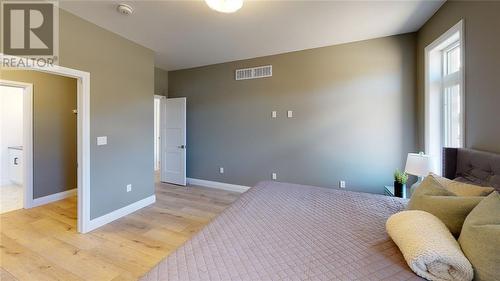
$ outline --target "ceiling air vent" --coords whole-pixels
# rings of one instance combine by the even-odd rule
[[[272,65],[266,65],[268,66],[253,67],[255,68],[237,69],[236,72],[236,80],[241,80],[254,79],[267,77],[271,77],[272,75]]]

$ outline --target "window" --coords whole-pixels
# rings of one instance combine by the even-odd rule
[[[449,47],[442,51],[443,71],[442,85],[443,105],[443,147],[463,147],[462,134],[462,126],[461,85],[461,67],[460,42],[457,41],[452,43]]]
[[[433,167],[433,171],[439,174],[441,170],[441,156],[443,147],[464,147],[464,98],[463,75],[464,71],[463,58],[463,22],[461,21],[453,27],[431,44],[425,50],[425,120],[425,139],[426,153],[432,156]]]

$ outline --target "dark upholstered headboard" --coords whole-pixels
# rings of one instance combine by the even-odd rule
[[[443,169],[442,173],[444,177],[455,180],[485,186],[491,186],[500,192],[500,154],[464,148],[443,148]]]

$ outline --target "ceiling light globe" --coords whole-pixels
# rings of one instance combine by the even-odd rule
[[[212,9],[219,12],[226,13],[231,13],[235,12],[240,9],[243,5],[243,0],[205,0],[206,4]]]

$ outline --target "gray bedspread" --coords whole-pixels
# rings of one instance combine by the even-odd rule
[[[387,235],[385,229],[385,221],[390,215],[403,209],[406,202],[402,199],[377,195],[274,182],[262,182],[245,193],[232,205],[191,239],[151,270],[142,280],[152,281],[163,280],[340,280],[422,280],[409,269],[397,247]]]

